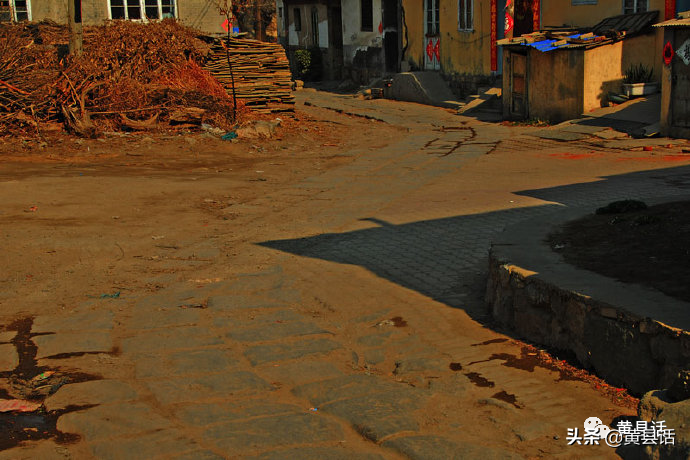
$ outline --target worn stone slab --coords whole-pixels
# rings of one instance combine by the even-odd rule
[[[157,414],[147,405],[139,403],[117,403],[113,404],[101,405],[86,410],[65,414],[58,419],[57,429],[63,432],[80,434],[90,441],[123,435],[140,434],[171,428],[171,422]]]
[[[405,358],[395,362],[395,368],[393,372],[396,375],[400,375],[413,373],[438,372],[448,369],[449,364],[447,360],[442,360],[437,358],[421,357],[413,357],[411,358]]]
[[[386,381],[372,375],[359,375],[352,375],[305,384],[295,388],[292,393],[299,397],[307,399],[317,406],[333,401],[363,397],[369,395],[392,393],[398,394],[401,398],[411,396],[417,397],[424,394],[423,390],[415,390],[403,383]],[[414,396],[409,392],[414,392]]]
[[[137,398],[137,392],[130,386],[123,382],[115,380],[97,380],[64,385],[53,395],[48,398],[45,402],[46,409],[50,411],[64,408],[71,405],[80,406],[94,404],[104,404],[116,402],[133,400]]]
[[[145,382],[150,390],[161,403],[166,404],[205,400],[211,398],[227,397],[231,394],[242,391],[268,391],[274,388],[253,373],[241,371],[227,373],[185,377],[163,380],[157,379]]]
[[[524,458],[519,455],[499,448],[478,445],[466,442],[454,442],[446,438],[435,436],[411,436],[409,437],[401,437],[383,442],[382,445],[387,448],[394,450],[412,460],[458,460],[471,459],[494,460],[518,460]]]
[[[7,371],[11,371],[15,369],[19,363],[18,356],[14,345],[10,344],[0,344],[0,372]]]
[[[260,310],[255,312],[239,312],[235,315],[231,316],[217,316],[213,318],[213,325],[218,328],[237,329],[253,327],[259,325],[270,325],[277,322],[302,321],[306,317],[291,309],[276,310],[274,309],[269,309],[265,311]],[[244,318],[249,316],[249,320]]]
[[[31,460],[36,459],[45,460],[67,460],[79,458],[75,451],[74,447],[70,445],[61,445],[48,440],[44,440],[40,442],[35,442],[23,443],[16,447],[0,451],[0,460]]]
[[[392,333],[391,331],[382,331],[378,329],[380,332],[373,334],[362,336],[357,339],[357,343],[364,346],[371,347],[378,347],[384,345]]]
[[[551,139],[561,141],[574,141],[584,139],[588,137],[587,135],[579,133],[574,132],[570,132],[562,130],[546,129],[528,133],[529,135],[545,139]]]
[[[555,427],[551,424],[537,420],[528,421],[523,419],[523,421],[519,422],[513,427],[513,431],[518,438],[522,441],[532,441],[539,438],[548,439],[552,439],[553,436],[558,434],[562,428],[558,427]]]
[[[103,330],[109,330],[113,328],[114,314],[109,311],[88,311],[86,312],[69,313],[58,316],[40,316],[35,319],[32,325],[32,332],[36,333],[49,332],[76,331],[92,330],[96,329]]]
[[[643,138],[641,139],[629,138],[623,139],[616,139],[605,141],[605,147],[612,148],[629,149],[647,147],[663,147],[667,145],[678,146],[687,145],[687,140],[683,139],[657,138]]]
[[[309,361],[282,363],[277,366],[269,365],[261,369],[261,373],[273,382],[278,382],[289,385],[301,385],[305,383],[328,379],[343,376],[343,373],[335,366],[330,362],[309,360]]]
[[[228,295],[216,295],[208,298],[208,308],[212,311],[231,311],[245,309],[262,309],[283,307],[283,304],[262,297],[233,294]]]
[[[373,365],[379,364],[385,361],[386,359],[385,349],[381,348],[373,349],[366,350],[363,354],[364,359],[365,363]]]
[[[341,348],[341,345],[334,341],[329,339],[317,339],[288,343],[269,345],[262,345],[251,347],[245,351],[245,355],[254,366],[264,363],[294,359],[317,354],[327,354],[334,350]]]
[[[205,426],[223,422],[242,420],[256,417],[285,415],[303,412],[306,410],[295,405],[259,400],[249,400],[240,402],[197,404],[186,405],[176,410],[176,416],[185,423],[194,426]]]
[[[209,286],[203,288],[181,290],[163,290],[151,295],[138,299],[135,305],[135,311],[143,308],[145,312],[154,309],[168,307],[177,307],[180,305],[192,303],[204,303],[208,297],[210,290]]]
[[[244,293],[257,293],[281,289],[285,287],[285,279],[279,274],[251,274],[247,275],[239,275],[236,279],[225,281],[216,285],[218,291]]]
[[[563,131],[584,134],[592,134],[597,135],[597,133],[603,130],[607,130],[607,127],[588,125],[584,124],[572,123],[565,123],[558,126],[557,129]]]
[[[334,415],[347,421],[364,437],[374,442],[378,442],[387,437],[397,433],[419,430],[419,425],[411,413],[419,407],[426,398],[427,394],[421,390],[417,391],[411,388],[400,388],[399,391],[390,391],[386,393],[376,393],[317,406],[319,410]]]
[[[141,329],[150,329],[174,326],[190,326],[198,324],[200,322],[203,309],[199,308],[181,308],[179,305],[174,307],[160,307],[154,310],[142,309],[136,310],[133,316],[128,323],[129,328],[134,330]],[[203,303],[193,303],[197,300],[193,300],[189,302],[185,301],[180,305],[203,305]]]
[[[595,136],[602,139],[613,139],[625,137],[629,137],[627,133],[618,131],[613,129],[603,129],[605,130],[595,132],[594,135]]]
[[[238,341],[245,342],[272,341],[282,339],[288,337],[295,337],[322,334],[330,334],[330,331],[321,328],[314,323],[302,321],[296,322],[275,322],[254,327],[233,329],[226,334],[226,336]]]
[[[167,376],[180,376],[195,373],[216,373],[221,371],[225,371],[237,365],[238,361],[229,350],[221,349],[207,349],[203,350],[194,350],[174,352],[169,354],[144,355],[136,358],[135,363],[136,374],[137,378],[143,378]]]
[[[188,326],[190,327],[174,327],[165,329],[150,331],[140,331],[138,335],[131,337],[122,340],[122,350],[127,353],[149,353],[152,351],[192,348],[223,344],[222,338],[214,334],[205,327]]]
[[[9,343],[16,336],[16,332],[14,331],[2,331],[4,332],[0,332],[0,344],[3,343]]]
[[[89,443],[89,447],[94,454],[96,458],[106,460],[135,459],[168,458],[173,454],[183,451],[191,451],[200,447],[193,441],[185,437],[183,433],[177,430],[164,430],[158,432],[134,437],[110,439],[97,442]]]
[[[177,460],[225,460],[225,457],[218,455],[213,452],[206,450],[196,450],[179,455],[171,457],[170,458]]]
[[[91,353],[98,352],[106,353],[110,352],[113,346],[111,335],[109,331],[84,331],[80,332],[61,332],[54,334],[37,336],[32,339],[38,348],[37,358],[39,359],[62,354],[73,353],[87,352]]]
[[[285,447],[291,444],[308,444],[318,442],[343,440],[344,436],[342,429],[336,422],[317,413],[305,413],[238,421],[218,424],[211,427],[204,432],[204,436],[226,452],[241,452],[251,448]]]
[[[390,309],[385,309],[374,313],[365,315],[352,319],[351,322],[358,323],[368,323],[372,322],[374,324],[380,320],[387,318],[388,315],[390,315]]]
[[[297,448],[276,450],[262,454],[258,456],[246,457],[247,460],[284,460],[288,459],[311,460],[385,460],[382,456],[377,454],[358,452],[338,446],[331,447],[301,447]]]

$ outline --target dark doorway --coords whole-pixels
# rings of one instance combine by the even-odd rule
[[[331,74],[329,78],[337,80],[343,78],[343,43],[342,20],[341,6],[330,6],[328,10],[329,51],[331,57],[330,61]]]
[[[538,3],[533,0],[515,0],[514,21],[514,36],[517,37],[523,34],[527,34],[534,31],[534,10],[536,6],[538,9]]]
[[[383,42],[385,61],[385,71],[391,73],[395,73],[399,71],[400,65],[400,15],[399,0],[384,0],[383,5],[383,19],[382,23],[383,29]]]

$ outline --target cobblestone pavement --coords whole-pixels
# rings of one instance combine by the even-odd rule
[[[533,129],[483,123],[436,108],[388,101],[366,101],[306,91],[299,94],[299,102],[406,128],[395,143],[362,151],[339,152],[354,161],[245,203],[232,221],[215,220],[207,231],[192,234],[181,215],[179,228],[167,229],[165,241],[176,242],[141,255],[141,280],[161,287],[155,293],[131,292],[112,298],[93,298],[58,314],[37,314],[0,332],[1,372],[15,369],[22,356],[32,355],[40,366],[83,373],[46,400],[46,409],[57,415],[56,430],[81,436],[79,443],[62,443],[59,436],[0,451],[0,458],[118,458],[399,459],[618,458],[614,450],[605,446],[566,446],[567,428],[581,427],[586,417],[597,416],[607,423],[630,410],[617,406],[585,382],[567,379],[534,363],[517,342],[491,328],[481,301],[487,252],[492,236],[509,224],[568,206],[593,206],[619,198],[682,195],[690,188],[690,169],[686,166],[631,173],[650,164],[599,159],[598,155],[637,158],[627,151],[595,146],[586,139],[566,144],[529,135]],[[566,145],[569,155],[591,155],[590,165],[558,159]],[[622,174],[604,179],[599,174]]]

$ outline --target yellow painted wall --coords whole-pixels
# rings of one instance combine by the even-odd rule
[[[487,75],[491,74],[490,35],[491,22],[490,5],[490,0],[474,0],[474,17],[473,22],[474,30],[470,32],[458,31],[458,0],[441,0],[440,7],[440,21],[441,39],[440,50],[442,71],[448,74],[453,73],[477,75]]]
[[[440,43],[441,71],[445,73],[454,73],[480,75],[487,75],[491,73],[490,50],[490,29],[491,25],[490,0],[474,0],[474,32],[464,32],[458,31],[458,0],[440,0]],[[401,0],[405,11],[405,23],[407,27],[408,49],[402,59],[411,63],[413,67],[423,68],[426,42],[424,34],[424,0]]]
[[[609,91],[618,92],[622,91],[623,70],[622,66],[623,46],[624,42],[621,41],[616,43],[595,48],[586,51],[584,61],[584,72],[583,113],[602,107],[602,103],[607,100],[607,94]]]
[[[623,0],[598,0],[597,5],[572,5],[572,0],[542,0],[542,27],[551,26],[557,26],[590,27],[595,25],[603,19],[609,17],[623,14]],[[659,20],[663,20],[664,8],[665,3],[664,0],[649,0],[649,10],[660,10]]]
[[[424,36],[423,13],[423,0],[402,0],[402,5],[404,10],[403,37],[403,48],[407,44],[407,48],[401,61],[409,63],[412,68],[423,68],[424,60]],[[407,36],[407,43],[404,40]]]

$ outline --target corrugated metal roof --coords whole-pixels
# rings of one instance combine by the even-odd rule
[[[682,18],[680,19],[673,19],[662,22],[654,25],[654,27],[690,27],[690,18]]]
[[[556,38],[545,38],[554,36],[549,32],[537,32],[510,39],[504,39],[496,42],[502,46],[528,46],[544,52],[560,49],[588,49],[604,45],[644,31],[656,20],[659,12],[655,10],[649,12],[621,15],[604,19],[592,29],[591,33],[573,33],[569,35],[561,35]]]
[[[632,35],[643,31],[648,27],[652,25],[657,19],[659,11],[657,10],[640,13],[628,14],[611,17],[605,19],[593,27],[592,32],[598,35],[605,35],[610,31],[625,32],[626,36]]]

